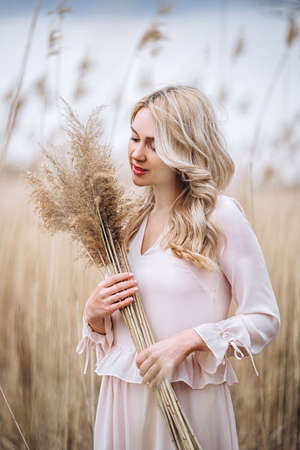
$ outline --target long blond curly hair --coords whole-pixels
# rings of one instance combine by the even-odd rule
[[[205,94],[195,87],[184,85],[175,85],[156,90],[145,96],[134,105],[131,116],[131,125],[139,110],[144,107],[148,107],[153,117],[155,133],[155,146],[156,152],[163,162],[175,170],[183,185],[183,189],[171,206],[168,225],[170,229],[160,243],[162,249],[170,248],[176,257],[186,259],[200,268],[211,271],[219,269],[216,259],[219,235],[222,231],[210,219],[210,215],[215,207],[218,193],[227,187],[234,173],[235,167],[232,159],[225,149],[225,141],[219,129],[212,103]],[[152,186],[146,186],[142,195],[137,197],[136,206],[129,214],[124,236],[124,243],[129,252],[129,242],[131,238],[138,230],[145,217],[154,207],[155,199]]]

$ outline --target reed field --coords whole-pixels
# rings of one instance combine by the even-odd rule
[[[14,419],[1,394],[0,422],[1,426],[0,448],[4,450],[27,448],[14,421],[18,424],[30,449],[92,449],[93,426],[101,378],[94,373],[95,355],[90,362],[87,374],[82,374],[84,358],[76,353],[75,349],[81,335],[82,313],[87,298],[101,278],[96,268],[86,267],[85,261],[76,259],[78,249],[65,234],[51,236],[39,229],[38,220],[28,199],[28,188],[20,177],[2,177],[0,202],[1,218],[1,248],[0,335],[2,344],[0,381],[3,392],[13,414]],[[256,377],[249,358],[240,361],[230,358],[240,382],[231,386],[241,450],[268,449],[298,449],[300,442],[299,394],[300,390],[298,353],[300,344],[299,321],[300,314],[299,295],[300,280],[299,267],[300,242],[298,236],[300,213],[296,206],[299,202],[300,192],[295,189],[268,189],[256,190],[254,195],[255,213],[255,231],[261,244],[281,313],[281,328],[275,339],[259,354],[254,356],[260,376]],[[249,210],[245,195],[236,193],[248,216]],[[233,302],[230,309],[230,315],[234,313],[235,307]]]

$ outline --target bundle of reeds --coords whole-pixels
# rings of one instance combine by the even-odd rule
[[[65,129],[70,139],[61,147],[52,148],[51,152],[42,147],[43,162],[38,173],[27,172],[25,176],[31,188],[30,196],[41,219],[41,225],[52,233],[59,231],[68,232],[72,238],[81,244],[80,257],[85,256],[100,269],[109,268],[112,273],[131,271],[125,248],[122,242],[122,229],[130,199],[128,194],[118,180],[117,172],[111,158],[110,146],[99,143],[103,132],[102,122],[98,117],[101,107],[97,108],[89,117],[85,126],[77,118],[68,104],[64,100],[67,126]],[[180,405],[169,380],[165,378],[159,385],[154,388],[158,406],[169,430],[177,449],[184,450],[201,449],[196,437]],[[142,351],[155,342],[139,293],[134,293],[134,300],[120,311],[126,323],[137,351]]]

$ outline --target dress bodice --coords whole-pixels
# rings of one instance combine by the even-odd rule
[[[234,355],[238,360],[245,356],[236,345],[241,344],[247,349],[256,370],[251,352],[257,353],[277,332],[279,325],[279,312],[259,245],[239,203],[230,197],[219,194],[214,216],[217,220],[233,211],[236,215],[237,234],[231,240],[230,231],[232,224],[228,226],[229,245],[235,253],[232,262],[238,269],[239,259],[239,252],[243,251],[239,235],[239,226],[245,227],[246,245],[253,250],[251,264],[258,263],[262,270],[261,277],[265,288],[260,303],[256,308],[257,312],[261,308],[264,318],[273,317],[277,320],[268,320],[266,338],[256,347],[255,342],[255,325],[249,323],[245,317],[248,308],[253,308],[253,298],[251,306],[251,293],[249,289],[257,277],[250,271],[241,274],[239,279],[235,278],[233,268],[225,265],[228,254],[224,252],[224,260],[219,261],[224,270],[211,272],[199,268],[188,261],[176,257],[170,249],[164,250],[159,246],[164,233],[160,235],[156,242],[141,256],[141,247],[148,217],[146,214],[139,229],[130,241],[128,256],[130,268],[138,282],[139,291],[155,340],[161,340],[188,328],[194,328],[207,344],[211,351],[195,351],[189,354],[174,371],[170,381],[184,381],[192,388],[199,389],[210,383],[217,384],[226,382],[230,385],[238,381],[229,359],[227,351],[230,343],[234,349]],[[96,374],[101,375],[114,375],[128,382],[141,383],[142,379],[135,361],[137,354],[128,329],[119,310],[116,310],[105,322],[106,335],[100,335],[92,331],[83,317],[84,335],[89,343],[96,346],[97,356]],[[231,299],[234,294],[240,309],[237,315],[227,319]],[[83,351],[83,344],[78,348],[78,352]],[[262,333],[258,330],[260,340]],[[226,220],[223,221],[226,229]]]

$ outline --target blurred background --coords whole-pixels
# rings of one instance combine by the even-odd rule
[[[0,92],[0,188],[1,234],[0,335],[1,341],[0,370],[0,449],[91,449],[95,412],[101,380],[94,372],[94,359],[86,375],[82,375],[83,361],[74,351],[81,334],[81,316],[86,299],[99,281],[99,273],[77,258],[77,246],[62,234],[51,236],[41,231],[22,176],[25,171],[39,168],[41,147],[60,146],[66,139],[61,99],[66,100],[84,122],[98,105],[106,105],[101,114],[104,126],[103,140],[112,146],[112,154],[124,183],[132,184],[127,158],[127,145],[130,134],[129,124],[131,108],[138,99],[152,90],[170,84],[190,84],[204,91],[214,104],[219,123],[236,166],[236,172],[227,192],[240,200],[261,244],[281,313],[281,329],[274,341],[255,358],[260,375],[256,377],[248,360],[231,360],[241,383],[231,386],[241,449],[300,449],[299,325],[299,264],[300,106],[299,102],[300,48],[300,2],[272,0],[185,0],[169,1],[107,0],[33,1],[12,0],[0,3],[0,43],[1,65]]]

